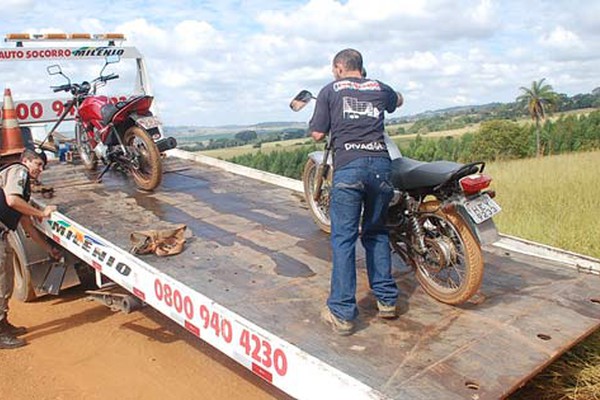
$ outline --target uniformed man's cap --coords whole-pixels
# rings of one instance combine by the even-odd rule
[[[44,168],[46,166],[47,162],[48,161],[47,156],[41,148],[37,147],[35,148],[26,148],[23,152],[21,156],[21,160],[23,160],[25,156],[26,157],[31,158],[35,156],[36,157],[42,160]]]
[[[34,151],[39,158],[43,161],[44,167],[46,166],[47,162],[48,161],[47,156],[43,150],[41,148],[37,147],[36,147]]]

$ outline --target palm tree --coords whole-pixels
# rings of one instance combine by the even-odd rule
[[[519,88],[524,92],[516,100],[521,103],[525,104],[531,117],[536,123],[536,156],[540,156],[540,121],[545,119],[548,108],[556,103],[557,95],[550,84],[544,84],[545,78],[541,79],[541,80],[532,82],[531,88],[521,87]]]

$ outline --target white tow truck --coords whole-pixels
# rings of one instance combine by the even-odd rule
[[[393,273],[402,293],[398,304],[401,318],[391,322],[376,318],[377,309],[366,280],[364,252],[358,247],[357,299],[361,314],[359,330],[349,337],[338,337],[318,319],[329,289],[331,262],[327,236],[313,223],[304,204],[301,182],[176,149],[168,151],[161,189],[151,193],[139,192],[116,173],[108,173],[102,184],[88,181],[82,165],[56,163],[42,174],[43,183],[54,186],[55,197],[47,200],[35,194],[34,202],[58,205],[58,212],[36,227],[70,254],[74,281],[78,264],[93,268],[101,284],[107,279],[137,299],[160,312],[181,326],[181,335],[191,335],[217,349],[265,381],[298,399],[503,399],[548,364],[600,326],[600,260],[505,236],[493,246],[484,247],[485,271],[479,303],[455,307],[436,302],[421,289],[410,271],[393,257]],[[166,228],[185,223],[190,235],[181,254],[170,257],[130,254],[130,234],[134,231]],[[15,262],[21,273],[21,299],[34,299],[40,275],[46,275],[30,242],[20,231],[10,239],[20,247]],[[57,47],[42,49],[43,57],[66,56],[67,49]],[[136,54],[141,87],[148,89],[142,57]],[[23,102],[28,111],[54,104],[50,101]],[[76,53],[99,58],[98,52],[115,50],[109,45],[98,49]],[[17,53],[0,50],[1,57],[27,57],[24,49]],[[46,115],[45,107],[34,114]]]

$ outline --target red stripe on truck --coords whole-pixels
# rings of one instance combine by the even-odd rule
[[[272,383],[272,374],[261,367],[254,363],[252,363],[252,371],[257,375],[264,379],[270,383]]]

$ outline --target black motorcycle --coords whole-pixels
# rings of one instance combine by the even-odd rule
[[[394,196],[389,205],[387,224],[390,229],[390,243],[392,248],[406,264],[415,270],[418,281],[431,296],[442,302],[455,305],[464,303],[479,291],[483,277],[484,265],[481,245],[497,241],[497,230],[492,219],[502,208],[493,200],[495,192],[489,189],[491,178],[483,173],[485,162],[463,164],[446,161],[422,162],[402,156],[396,146],[386,134],[386,142],[392,158],[391,182],[394,187]],[[314,220],[321,230],[330,233],[329,209],[333,170],[330,136],[323,151],[317,151],[310,154],[304,168],[303,181],[306,202]],[[315,98],[309,91],[303,90],[290,103],[291,110],[298,111]]]

